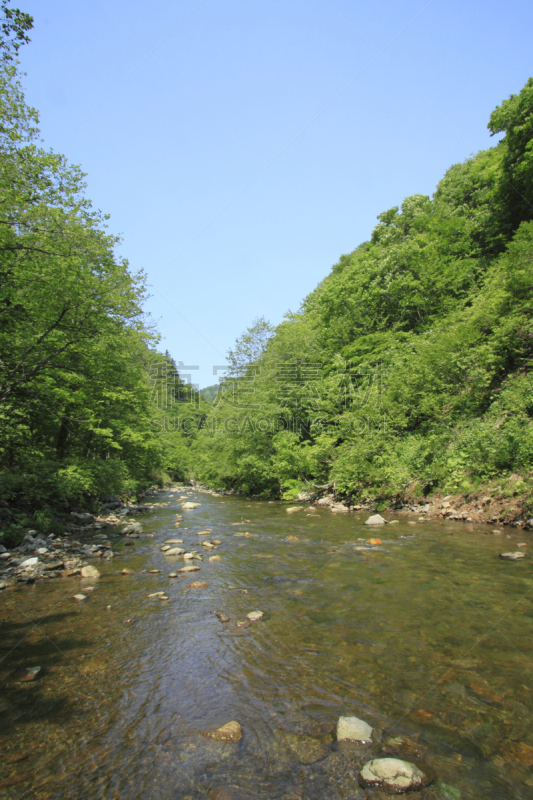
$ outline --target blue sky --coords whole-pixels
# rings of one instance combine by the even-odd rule
[[[277,325],[289,309],[294,311],[339,258],[369,237],[377,215],[414,193],[431,194],[447,167],[494,143],[485,127],[492,109],[511,93],[517,93],[533,72],[532,52],[533,4],[518,0],[478,3],[453,0],[399,0],[364,4],[345,0],[152,0],[152,4],[122,0],[21,0],[15,4],[35,17],[32,43],[20,52],[28,101],[40,110],[43,142],[88,172],[88,194],[95,206],[110,214],[110,230],[123,236],[120,252],[149,276],[151,298],[146,305],[162,333],[161,349],[169,349],[177,361],[201,367],[191,375],[202,387],[216,382],[212,366],[224,364],[226,350],[255,318],[263,315]]]

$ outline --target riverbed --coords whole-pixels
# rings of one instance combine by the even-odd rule
[[[284,503],[220,497],[188,489],[181,494],[200,506],[183,512],[176,493],[160,493],[161,506],[138,518],[146,533],[129,546],[119,539],[114,560],[95,563],[102,575],[96,582],[76,577],[39,582],[5,591],[1,597],[0,798],[139,800],[273,800],[335,800],[385,796],[359,788],[356,772],[369,758],[391,755],[428,764],[437,777],[430,787],[406,797],[451,800],[528,800],[533,797],[533,579],[531,559],[508,563],[497,556],[530,540],[531,534],[507,528],[494,535],[488,527],[383,514],[398,523],[375,530],[364,525],[368,513],[336,514],[309,506],[289,515]],[[335,741],[335,724],[340,715],[359,716],[375,728],[375,741],[364,746]],[[182,558],[161,553],[165,540],[178,538],[203,554],[199,571],[167,577],[185,565]],[[241,724],[244,737],[237,743],[215,741],[203,735],[233,719]],[[16,671],[33,665],[44,668],[36,681],[17,684]],[[262,610],[262,620],[248,623],[247,613]],[[200,544],[207,538],[222,543],[209,551]],[[82,603],[72,599],[78,592],[87,595]],[[381,539],[381,544],[366,544],[370,537]],[[193,581],[209,585],[190,589]],[[151,596],[162,591],[169,600]],[[184,520],[175,527],[178,512]]]

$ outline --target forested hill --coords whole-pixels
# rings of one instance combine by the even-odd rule
[[[17,539],[28,526],[51,531],[57,524],[56,512],[97,506],[99,499],[108,494],[134,495],[148,485],[174,477],[183,478],[189,464],[188,447],[192,434],[176,434],[179,413],[186,407],[189,417],[201,419],[204,400],[181,381],[171,356],[156,351],[158,337],[141,311],[146,286],[143,274],[132,274],[126,262],[115,255],[117,239],[106,231],[106,217],[93,209],[84,194],[83,174],[62,156],[40,147],[37,112],[26,104],[18,75],[17,51],[27,40],[33,21],[27,14],[10,8],[5,0],[0,4],[0,346],[0,537],[7,543]]]
[[[503,135],[498,145],[450,168],[432,197],[415,195],[382,214],[369,240],[341,259],[300,308],[275,329],[263,319],[257,320],[228,353],[230,369],[222,384],[200,393],[182,381],[171,355],[157,351],[158,336],[143,312],[146,279],[116,255],[117,238],[109,233],[106,219],[86,198],[83,172],[40,144],[37,112],[25,103],[16,56],[31,31],[32,18],[0,1],[0,518],[0,540],[15,542],[29,526],[50,532],[61,526],[60,512],[97,508],[105,494],[133,497],[150,484],[193,477],[212,486],[262,496],[290,498],[311,487],[321,487],[351,498],[379,498],[384,504],[394,497],[435,492],[475,492],[480,486],[520,498],[528,509],[533,466],[532,387],[533,321],[533,79],[490,114],[489,130]]]
[[[505,495],[519,495],[528,505],[533,465],[533,381],[531,375],[533,345],[533,82],[531,78],[519,95],[513,95],[491,113],[488,126],[492,134],[505,134],[496,146],[450,168],[431,197],[415,195],[381,214],[369,240],[340,260],[300,308],[273,331],[261,319],[247,331],[230,354],[232,369],[193,448],[195,476],[211,485],[251,493],[290,498],[314,484],[354,498],[377,497],[384,501],[407,494],[426,495],[436,490],[469,493],[483,485]]]

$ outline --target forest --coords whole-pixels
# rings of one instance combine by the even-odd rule
[[[381,214],[370,238],[342,257],[300,307],[275,328],[263,318],[256,319],[228,353],[228,372],[218,387],[199,392],[182,380],[170,354],[158,351],[159,335],[142,308],[147,294],[147,277],[116,255],[119,241],[108,229],[109,221],[86,197],[83,171],[40,144],[37,111],[25,103],[17,52],[29,40],[32,18],[3,1],[1,5],[0,78],[0,399],[0,521],[5,542],[16,540],[29,524],[50,532],[61,526],[57,515],[76,508],[95,508],[106,494],[134,497],[150,485],[191,478],[213,488],[255,496],[292,499],[307,491],[331,490],[345,499],[374,499],[378,509],[407,496],[487,491],[518,498],[530,509],[533,466],[533,404],[531,368],[533,348],[533,79],[489,114],[490,133],[502,135],[495,146],[450,167],[432,196],[414,195]]]

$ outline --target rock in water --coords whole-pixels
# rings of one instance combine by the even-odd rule
[[[262,619],[264,615],[265,614],[261,611],[257,610],[250,612],[246,615],[248,620],[253,621],[257,621]]]
[[[126,525],[122,530],[122,535],[135,534],[139,534],[143,532],[143,528],[141,524],[142,523],[134,522]]]
[[[121,570],[121,574],[123,575],[127,575],[134,574],[134,570],[127,568],[125,568]]]
[[[242,726],[236,721],[230,721],[219,728],[205,734],[205,736],[221,741],[239,742],[242,737]]]
[[[86,600],[86,595],[80,593],[73,596],[74,601],[75,600],[78,602],[82,602]]]
[[[499,557],[506,560],[519,560],[525,558],[526,554],[520,551],[516,551],[514,552],[510,552],[500,553]]]
[[[181,555],[185,553],[184,549],[179,547],[175,547],[173,548],[169,548],[169,549],[165,551],[164,555],[167,556]]]
[[[202,504],[191,502],[184,502],[186,503],[182,503],[181,508],[184,510],[191,510],[195,508],[200,506]]]
[[[286,512],[290,514],[291,513],[293,513],[303,509],[303,507],[301,506],[293,506],[295,507],[290,507],[286,509]]]
[[[84,578],[89,578],[96,579],[100,577],[100,573],[98,569],[89,565],[81,568],[81,576]]]
[[[42,671],[42,667],[39,666],[35,667],[27,668],[17,675],[16,680],[18,682],[30,682],[35,680],[39,675]]]
[[[367,539],[367,544],[374,546],[380,545],[382,544],[382,540],[378,538],[372,538],[368,540]]]
[[[362,720],[356,717],[340,717],[337,724],[337,741],[351,741],[366,742],[371,741],[372,727]]]
[[[367,525],[381,525],[386,524],[386,521],[381,515],[377,514],[368,518],[365,523]]]
[[[189,565],[191,566],[186,566],[179,569],[178,572],[181,573],[186,573],[195,571],[199,571],[200,567],[193,565]]]
[[[432,782],[432,777],[426,774],[414,764],[400,759],[392,758],[379,758],[366,763],[359,773],[359,780],[363,788],[372,787],[383,789],[392,793],[397,794],[420,789]]]

